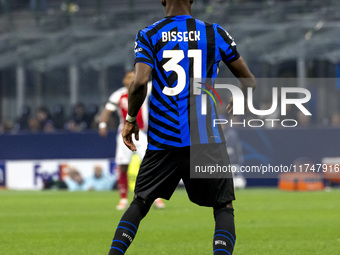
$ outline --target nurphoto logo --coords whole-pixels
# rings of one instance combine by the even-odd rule
[[[294,119],[286,119],[287,113],[287,105],[295,105],[304,115],[308,116],[312,115],[308,109],[303,105],[309,102],[311,98],[311,94],[308,89],[299,87],[280,87],[282,88],[274,87],[272,89],[272,103],[270,109],[256,109],[254,106],[254,96],[252,88],[247,88],[247,98],[242,90],[238,86],[230,84],[215,84],[214,88],[206,83],[197,82],[194,91],[194,95],[201,95],[201,115],[207,115],[207,105],[208,95],[213,101],[216,107],[217,103],[215,97],[216,96],[222,106],[222,101],[220,96],[215,89],[222,89],[230,92],[233,98],[233,104],[232,115],[239,116],[245,116],[246,110],[246,104],[249,112],[254,115],[262,117],[255,119],[244,119],[241,121],[236,122],[232,120],[222,119],[219,118],[213,119],[214,128],[217,125],[222,125],[229,124],[233,126],[237,125],[245,127],[262,127],[266,124],[274,127],[275,123],[280,123],[282,127],[295,127],[298,125],[298,121]],[[268,117],[278,110],[278,107],[280,110],[280,115],[284,118],[278,119],[274,119]],[[289,96],[293,94],[295,98]],[[203,84],[205,88],[201,88]]]

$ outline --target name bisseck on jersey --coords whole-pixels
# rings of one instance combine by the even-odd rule
[[[186,42],[191,41],[199,41],[200,39],[200,31],[190,31],[180,32],[174,31],[171,31],[167,32],[162,32],[162,42],[175,41],[182,42],[182,41]]]

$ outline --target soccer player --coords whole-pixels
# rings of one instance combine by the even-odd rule
[[[221,255],[232,254],[236,239],[232,201],[235,200],[232,176],[229,172],[227,178],[190,178],[191,162],[230,165],[221,128],[212,126],[211,117],[217,112],[211,99],[207,105],[207,113],[204,119],[209,120],[204,123],[199,122],[201,111],[199,106],[202,102],[202,97],[194,94],[194,84],[190,78],[203,78],[204,83],[216,79],[218,65],[221,60],[228,66],[231,71],[241,82],[241,89],[245,90],[248,87],[255,87],[255,80],[244,61],[236,50],[236,44],[229,34],[217,24],[210,24],[191,17],[191,5],[194,0],[162,0],[161,4],[165,7],[166,17],[152,25],[138,32],[135,45],[135,78],[129,89],[128,112],[122,135],[124,143],[133,151],[137,149],[132,136],[139,140],[139,128],[136,120],[138,112],[144,101],[147,91],[147,82],[152,72],[153,81],[149,107],[148,148],[141,164],[136,183],[134,199],[118,224],[108,255],[121,255],[125,253],[135,237],[141,220],[145,217],[149,210],[153,201],[158,197],[169,199],[182,178],[190,200],[198,205],[212,207],[215,221],[215,232],[213,238],[213,249],[214,255]],[[232,99],[227,109],[232,110]]]
[[[105,138],[107,135],[107,123],[112,112],[118,111],[120,122],[118,129],[115,161],[118,169],[118,190],[120,195],[120,199],[119,203],[116,207],[117,210],[125,210],[128,205],[128,183],[127,170],[133,154],[124,144],[121,135],[122,130],[128,110],[128,89],[134,77],[134,70],[127,70],[123,78],[122,83],[124,86],[116,91],[110,96],[100,117],[99,130],[99,134]],[[146,101],[139,111],[137,117],[137,121],[141,131],[139,140],[136,144],[138,148],[137,153],[141,160],[144,156],[147,145],[147,137],[146,137],[148,108]],[[166,207],[160,198],[155,201],[155,207],[160,209]]]
[[[107,136],[107,123],[109,119],[112,112],[118,111],[120,122],[118,129],[116,143],[116,149],[115,162],[117,166],[118,174],[118,189],[120,197],[119,203],[116,207],[117,210],[125,210],[128,205],[128,181],[127,172],[130,161],[133,153],[129,150],[126,147],[123,143],[121,138],[121,134],[127,113],[128,107],[128,88],[132,81],[134,77],[134,72],[131,70],[127,70],[125,74],[122,81],[123,86],[112,94],[109,98],[102,113],[100,118],[99,129],[99,134],[104,137]],[[136,144],[139,146],[138,150],[138,154],[141,159],[143,158],[146,147],[147,139],[143,132],[145,128],[146,124],[146,109],[145,104],[138,114],[138,123],[141,128],[141,137],[140,142]]]

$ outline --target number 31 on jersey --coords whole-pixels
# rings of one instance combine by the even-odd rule
[[[174,71],[177,75],[177,85],[172,88],[168,87],[164,87],[163,91],[162,91],[165,95],[170,96],[175,96],[181,93],[184,89],[186,85],[187,79],[187,75],[184,68],[178,63],[185,58],[185,54],[183,50],[163,50],[163,58],[171,58],[168,62],[163,65],[164,70],[167,72]],[[199,49],[192,49],[188,51],[188,58],[193,58],[193,78],[198,78],[198,79],[202,78],[202,51]]]

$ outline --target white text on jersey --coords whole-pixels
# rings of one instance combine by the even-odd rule
[[[200,31],[190,31],[182,32],[173,31],[169,32],[162,32],[162,42],[172,41],[176,41],[180,42],[185,41],[183,42],[194,41],[199,41],[200,39]]]

